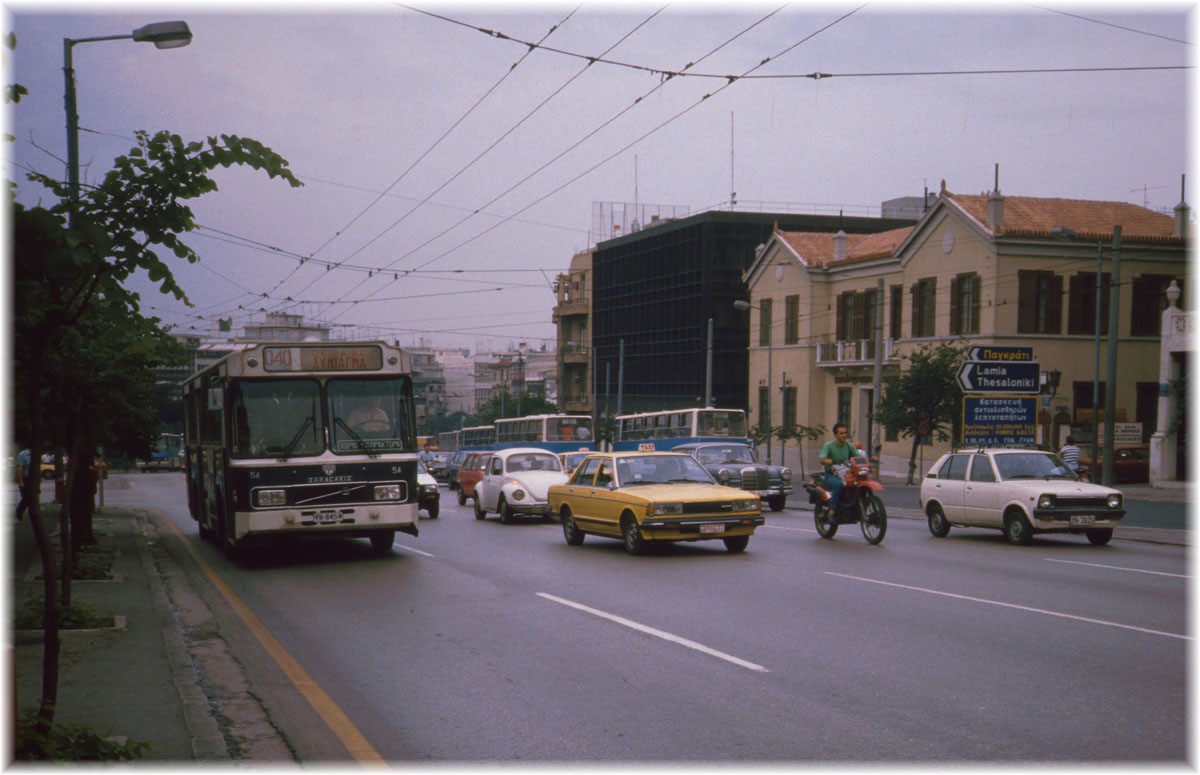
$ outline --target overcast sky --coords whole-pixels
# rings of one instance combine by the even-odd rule
[[[487,350],[519,342],[554,347],[552,279],[597,240],[594,203],[641,203],[699,211],[728,208],[734,191],[738,209],[878,215],[882,201],[947,188],[964,194],[991,190],[997,163],[1003,194],[1127,201],[1169,212],[1178,202],[1188,159],[1188,70],[1193,58],[1190,9],[1182,4],[973,5],[970,13],[953,13],[948,6],[881,3],[767,4],[455,4],[412,1],[353,5],[6,5],[18,48],[8,59],[9,77],[30,90],[11,110],[5,171],[28,204],[45,195],[24,177],[31,169],[65,178],[63,39],[125,34],[149,22],[184,19],[195,36],[190,47],[166,51],[122,39],[74,46],[84,184],[97,182],[114,159],[132,148],[134,130],[171,130],[189,141],[226,133],[257,139],[285,157],[305,186],[299,190],[240,169],[216,173],[220,190],[192,203],[199,229],[184,239],[203,257],[194,267],[174,260],[175,275],[195,305],[190,309],[141,282],[145,309],[178,329],[214,332],[219,317],[254,323],[267,311],[287,311],[335,325],[339,337],[368,336]]]

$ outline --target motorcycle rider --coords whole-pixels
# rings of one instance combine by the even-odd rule
[[[826,488],[829,492],[829,503],[831,515],[837,512],[844,483],[842,476],[837,472],[835,467],[846,463],[856,456],[864,455],[849,438],[848,430],[845,423],[834,423],[833,429],[834,439],[825,443],[819,452],[819,460],[825,467],[824,479]]]

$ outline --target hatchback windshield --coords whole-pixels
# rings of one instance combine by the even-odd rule
[[[1009,453],[993,455],[1001,480],[1055,478],[1076,479],[1075,475],[1058,456],[1051,453],[1030,452],[1026,453]]]

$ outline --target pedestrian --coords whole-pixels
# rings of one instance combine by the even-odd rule
[[[1079,462],[1080,458],[1080,448],[1076,446],[1074,436],[1068,435],[1063,446],[1059,451],[1059,455],[1069,468],[1074,472],[1078,473],[1080,466]]]
[[[27,499],[30,480],[32,458],[30,448],[24,448],[18,454],[16,461],[16,474],[19,493],[19,501],[16,512],[16,519],[20,521],[28,507]]]

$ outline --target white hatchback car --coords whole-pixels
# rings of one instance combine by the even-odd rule
[[[491,454],[482,478],[475,488],[474,510],[476,518],[482,520],[488,512],[498,513],[503,523],[510,523],[517,514],[547,517],[551,515],[547,494],[550,485],[564,483],[567,479],[558,456],[548,450],[523,447],[495,451]]]
[[[1055,453],[1008,448],[950,452],[942,456],[928,472],[921,484],[920,502],[932,534],[937,537],[946,537],[952,525],[1001,529],[1013,544],[1027,544],[1035,533],[1083,533],[1092,544],[1105,545],[1111,540],[1114,527],[1126,514],[1121,491],[1079,480]]]

